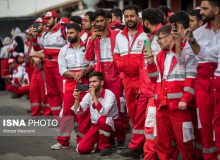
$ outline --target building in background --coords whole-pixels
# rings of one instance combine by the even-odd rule
[[[32,22],[35,18],[42,15],[48,10],[54,9],[58,12],[59,17],[64,16],[68,17],[72,15],[83,15],[86,11],[95,9],[96,8],[108,8],[118,7],[122,9],[126,5],[130,4],[134,4],[138,5],[142,9],[148,8],[157,7],[161,5],[166,5],[171,8],[175,13],[175,11],[184,10],[189,11],[198,6],[199,6],[202,0],[0,0],[0,27],[1,25],[0,33],[0,37],[3,38],[10,35],[11,29],[16,27],[16,26],[20,27],[23,32]]]

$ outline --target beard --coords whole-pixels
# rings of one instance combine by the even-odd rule
[[[55,25],[55,21],[53,19],[53,23],[49,26],[47,24],[47,28],[48,26],[51,30]]]
[[[72,43],[72,44],[77,42],[78,41],[78,37],[77,36],[73,38],[71,37],[68,38],[68,42]]]
[[[131,29],[135,29],[137,27],[138,23],[137,21],[128,21],[126,24],[127,27]],[[131,22],[133,22],[133,25],[132,26],[128,24]]]
[[[214,21],[214,15],[213,14],[211,15],[206,16],[204,20],[203,19],[204,23],[211,22],[213,19]]]

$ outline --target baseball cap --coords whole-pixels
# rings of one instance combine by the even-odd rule
[[[62,17],[59,22],[61,24],[69,24],[70,23],[70,19],[66,17]]]
[[[39,17],[33,22],[41,23],[45,24],[46,22],[47,21],[43,18]]]
[[[57,17],[57,13],[54,11],[50,11],[46,12],[45,16],[42,18],[48,19],[46,18]]]

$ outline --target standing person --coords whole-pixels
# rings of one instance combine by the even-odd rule
[[[193,85],[195,77],[197,64],[196,60],[194,55],[187,55],[182,58],[182,63],[178,63],[178,61],[175,55],[175,51],[173,49],[176,44],[175,40],[171,34],[171,26],[166,25],[157,31],[158,38],[158,42],[162,50],[158,55],[156,60],[156,64],[152,63],[148,65],[149,73],[153,67],[157,67],[159,74],[157,80],[155,94],[154,98],[157,109],[156,121],[157,129],[157,152],[160,160],[167,160],[172,159],[173,155],[172,144],[173,137],[177,143],[177,147],[181,154],[183,160],[193,160],[193,142],[194,136],[193,131],[193,127],[191,115],[191,110],[189,104],[192,100],[194,96],[194,90]]]
[[[212,48],[220,43],[219,38],[220,34],[219,30],[220,22],[219,23],[220,15],[220,1],[214,0],[203,0],[201,3],[201,9],[200,13],[202,16],[203,21],[207,22],[206,24],[194,31],[194,37],[190,37],[189,42],[185,48],[183,49],[181,54],[187,53],[188,54],[197,54],[198,64],[197,71],[198,73],[195,82],[195,90],[196,104],[198,108],[198,115],[201,123],[202,124],[198,126],[201,128],[201,132],[203,152],[203,158],[206,160],[217,160],[217,149],[213,140],[213,126],[214,104],[214,98],[210,88],[214,85],[213,84],[214,73],[217,67],[217,58],[213,57],[212,54],[208,54],[205,58],[200,55],[205,53],[208,48]]]
[[[45,73],[43,67],[43,61],[44,55],[40,52],[42,52],[42,47],[38,45],[42,36],[45,31],[46,22],[43,18],[39,17],[34,21],[34,25],[32,26],[31,31],[32,37],[31,42],[33,46],[33,50],[34,51],[29,54],[30,58],[34,65],[33,73],[31,78],[30,91],[30,95],[31,115],[34,116],[38,116],[42,114],[42,110],[45,116],[47,115],[51,115],[52,113],[50,106],[48,103],[46,92],[46,87],[45,82],[46,84],[45,77]]]
[[[66,41],[62,31],[63,29],[60,24],[57,23],[57,13],[54,11],[48,11],[44,17],[45,20],[46,18],[46,26],[49,28],[44,33],[40,39],[40,43],[43,47],[43,52],[41,52],[43,57],[44,57],[44,67],[46,83],[47,94],[48,102],[51,108],[53,115],[58,116],[60,112],[62,106],[63,92],[63,81],[62,77],[59,72],[58,65],[58,55],[60,50],[66,43]]]
[[[87,42],[89,38],[92,34],[93,27],[94,23],[94,12],[90,11],[86,12],[82,20],[82,29],[83,29],[81,33],[81,39],[83,43],[87,44]]]
[[[143,28],[146,33],[149,33],[148,38],[150,39],[151,45],[150,44],[152,55],[154,56],[154,60],[156,60],[157,55],[160,51],[161,49],[158,43],[157,38],[156,32],[163,26],[164,20],[163,14],[159,9],[153,8],[151,9],[146,9],[142,11]],[[146,140],[144,146],[144,159],[147,160],[152,160],[156,159],[156,135],[155,131],[156,123],[156,105],[155,105],[153,97],[149,99],[148,107],[147,105],[146,112],[145,128]],[[158,75],[158,73],[156,69],[155,72],[147,75],[152,79],[152,78],[156,79]]]
[[[91,60],[95,60],[96,62],[94,69],[96,71],[103,73],[104,80],[105,82],[104,86],[105,88],[110,90],[115,94],[119,108],[119,111],[123,110],[120,108],[121,104],[120,99],[122,100],[123,98],[123,90],[122,86],[121,79],[119,76],[119,72],[115,65],[115,63],[113,60],[113,53],[115,44],[115,40],[117,32],[109,29],[108,27],[107,16],[105,11],[101,9],[95,11],[94,15],[95,21],[94,27],[95,27],[94,31],[91,37],[88,41],[87,47],[86,50],[86,59]],[[117,137],[118,145],[119,146],[120,144],[120,146],[124,145],[125,137],[125,133],[121,137]]]
[[[141,23],[139,22],[138,7],[134,5],[130,5],[125,7],[123,11],[126,26],[123,31],[117,34],[115,43],[114,56],[114,60],[119,71],[123,74],[123,78],[122,82],[125,90],[125,95],[126,103],[129,115],[133,124],[133,128],[132,137],[127,149],[121,150],[120,155],[128,157],[139,158],[142,150],[145,139],[144,130],[145,112],[148,101],[148,97],[144,95],[140,94],[140,85],[141,87],[140,78],[140,70],[142,66],[144,59],[143,53],[144,47],[144,42],[147,38],[147,36],[144,32]]]
[[[67,30],[67,37],[69,44],[65,45],[60,51],[58,58],[58,61],[60,74],[66,78],[65,87],[62,117],[60,123],[60,128],[59,135],[57,138],[58,143],[52,146],[51,149],[57,150],[69,147],[69,140],[73,126],[73,112],[71,108],[74,103],[73,92],[78,84],[88,84],[88,81],[85,76],[92,70],[93,66],[93,62],[86,61],[84,56],[85,46],[81,45],[83,44],[80,40],[80,35],[81,29],[79,25],[75,23],[71,23],[66,26]],[[78,132],[85,134],[89,128],[90,118],[88,110],[83,116],[79,118],[78,127]],[[81,94],[81,99],[85,93],[85,92]],[[76,142],[79,142],[79,136]]]
[[[76,149],[78,153],[83,154],[93,153],[97,150],[99,151],[101,156],[105,156],[112,153],[109,142],[111,134],[118,134],[121,127],[119,117],[119,113],[116,98],[113,92],[103,87],[104,81],[102,73],[98,72],[93,72],[89,74],[89,93],[86,94],[80,102],[81,93],[77,90],[74,91],[74,96],[75,100],[74,105],[72,108],[76,114],[86,111],[89,107],[91,115],[91,120],[92,124],[89,130],[78,144]]]
[[[191,10],[193,11],[189,12],[189,28],[194,31],[195,30],[201,26],[203,25],[202,16],[200,14],[200,9],[194,9],[196,10]]]

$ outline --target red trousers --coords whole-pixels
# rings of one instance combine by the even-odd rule
[[[43,79],[43,75],[45,78],[44,72],[36,68],[35,67],[32,76],[30,88],[30,96],[31,114],[33,116],[38,116],[42,114],[41,111],[43,111],[43,113],[46,117],[46,115],[51,115],[52,113],[51,109],[48,103],[47,102],[47,98],[45,92],[45,79]]]
[[[110,145],[109,143],[111,134],[117,135],[115,134],[120,134],[120,130],[122,130],[122,125],[121,121],[115,120],[114,121],[114,127],[115,125],[116,132],[112,131],[111,127],[110,126],[106,124],[106,116],[101,116],[98,120],[97,124],[92,124],[89,130],[81,140],[78,144],[76,149],[78,153],[83,154],[93,153],[93,152],[97,150],[101,151],[111,146]]]
[[[5,78],[3,77],[9,74],[9,69],[8,58],[4,58],[6,59],[1,59],[1,68],[0,66],[1,70],[1,77]]]
[[[152,97],[153,98],[149,98],[149,101],[146,110],[145,130],[145,134],[146,140],[144,146],[144,160],[155,160],[156,158],[156,136],[154,132],[155,132],[156,128],[156,107],[154,103],[154,98]]]
[[[144,127],[145,117],[146,108],[148,103],[148,97],[145,96],[141,94],[139,95],[140,82],[140,78],[136,77],[124,77],[123,81],[123,85],[125,90],[125,93],[126,103],[131,120],[133,124],[133,128],[132,137],[128,147],[132,149],[142,149],[143,146],[145,141]]]
[[[61,144],[65,146],[69,146],[69,141],[70,137],[74,124],[74,119],[78,123],[77,136],[77,140],[76,138],[77,144],[88,130],[89,130],[91,122],[90,116],[90,112],[89,107],[86,111],[79,115],[75,115],[72,109],[70,108],[72,107],[74,103],[74,99],[73,94],[75,88],[77,84],[73,79],[67,79],[65,83],[65,87],[64,98],[63,97],[64,102],[63,107],[62,116],[60,120],[59,136],[57,137],[57,141]],[[82,92],[81,94],[80,101],[86,93],[87,92]],[[83,80],[83,83],[89,83],[85,80]]]
[[[215,142],[213,140],[213,132],[214,128],[213,127],[214,107],[214,98],[212,93],[211,95],[211,90],[210,86],[212,86],[212,80],[208,79],[203,79],[197,78],[195,82],[195,90],[196,104],[198,108],[198,111],[201,124],[201,134],[203,150],[203,158],[206,160],[217,160],[217,150],[215,146]],[[204,88],[200,88],[199,84],[200,85],[205,87]],[[209,86],[207,86],[208,83]]]
[[[158,156],[160,160],[168,160],[172,159],[173,155],[173,148],[172,144],[173,138],[175,138],[177,145],[177,147],[181,154],[182,158],[182,160],[193,160],[193,129],[191,115],[190,111],[188,110],[183,111],[179,110],[169,111],[166,106],[166,108],[162,108],[161,110],[157,111],[156,119],[157,131],[157,150]]]
[[[216,77],[218,76],[214,77],[213,89],[214,95],[214,102],[215,106],[214,113],[214,124],[215,136],[215,140],[216,146],[218,150],[218,159],[220,159],[220,77]]]
[[[48,102],[52,111],[53,115],[58,116],[62,107],[63,93],[63,79],[59,72],[58,66],[51,67],[47,67],[46,64],[44,67],[46,83],[46,93]]]
[[[108,82],[104,84],[104,88],[111,90],[114,94],[115,94],[118,106],[119,111],[120,119],[123,123],[124,124],[123,126],[125,130],[128,125],[130,126],[129,121],[126,121],[125,116],[123,111],[122,113],[122,107],[125,107],[122,104],[121,100],[123,97],[123,88],[121,78],[118,78],[116,81],[108,83]],[[122,134],[122,137],[117,137],[117,141],[120,142],[124,142],[125,140],[125,131],[123,136]]]

